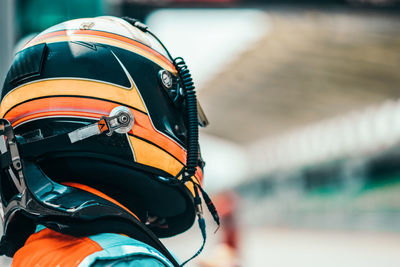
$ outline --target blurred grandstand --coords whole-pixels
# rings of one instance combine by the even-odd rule
[[[202,137],[207,164],[207,184],[214,195],[225,196],[234,194],[236,198],[235,219],[238,227],[242,266],[263,266],[269,263],[267,259],[260,265],[260,255],[254,254],[269,250],[270,264],[278,266],[323,264],[330,267],[329,258],[335,256],[324,254],[324,249],[350,256],[337,263],[347,266],[400,266],[400,258],[396,252],[400,244],[400,0],[271,1],[241,0],[166,0],[162,1],[128,0],[54,1],[36,0],[6,1],[0,2],[0,35],[9,37],[0,40],[0,79],[4,76],[13,46],[23,36],[67,19],[106,14],[135,17],[147,22],[172,50],[174,55],[184,55],[198,81],[199,97],[211,122],[210,127],[203,130]],[[199,244],[178,243],[177,238],[164,241],[182,257],[190,256]],[[295,261],[278,262],[290,254],[311,252],[322,255],[313,262],[294,257]],[[206,257],[211,257],[216,240],[204,253]],[[183,238],[196,238],[199,233],[190,231]],[[304,250],[293,247],[292,241],[307,246]],[[381,245],[380,256],[371,255]],[[203,266],[222,266],[203,261]],[[357,261],[361,254],[368,260]],[[318,246],[325,242],[333,246]],[[347,254],[336,247],[346,248]],[[357,245],[365,250],[355,251]]]

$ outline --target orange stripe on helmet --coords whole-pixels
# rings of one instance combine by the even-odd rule
[[[50,111],[48,112],[42,112],[30,114],[25,116],[25,115],[15,118],[15,119],[12,124],[14,128],[15,127],[20,124],[29,121],[41,118],[52,117],[76,117],[95,118],[99,118],[99,116],[95,114],[89,112],[69,111]]]
[[[16,118],[22,116],[40,112],[61,111],[75,111],[79,110],[103,115],[108,115],[107,111],[112,109],[118,105],[114,103],[110,102],[102,101],[100,102],[95,100],[82,98],[72,97],[49,97],[32,100],[18,105],[11,109],[4,115],[12,124]]]
[[[127,106],[132,106],[146,113],[147,110],[141,97],[133,83],[131,88],[127,88],[107,83],[101,81],[70,78],[65,78],[61,79],[57,78],[55,79],[50,79],[35,81],[31,83],[24,84],[14,89],[5,95],[1,102],[0,109],[0,116],[4,116],[8,111],[20,103],[27,102],[33,99],[42,98],[53,96],[74,96],[88,98],[110,100],[109,102],[119,103],[123,104],[128,102]]]
[[[179,162],[177,159],[158,147],[134,136],[129,135],[129,141],[132,145],[135,154],[136,162],[166,171],[168,173],[174,176],[177,175],[182,168],[184,163]]]

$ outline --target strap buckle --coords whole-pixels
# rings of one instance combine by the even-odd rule
[[[5,167],[9,166],[8,167],[8,171],[10,176],[18,190],[21,194],[24,189],[23,172],[22,173],[23,166],[18,148],[17,142],[14,133],[13,128],[11,124],[8,120],[4,119],[0,119],[0,151],[2,160],[6,156],[11,159],[11,164],[7,163]]]
[[[1,154],[7,153],[9,151],[11,158],[12,164],[14,168],[16,171],[20,171],[22,169],[22,165],[20,155],[18,149],[16,140],[13,129],[9,121],[5,119],[0,119],[0,136],[3,137],[0,142],[3,143],[0,145],[1,149]]]
[[[134,117],[132,113],[129,108],[121,106],[115,108],[111,111],[110,116],[102,116],[98,122],[89,125],[78,129],[69,133],[68,134],[71,143],[83,140],[92,136],[101,134],[102,133],[106,133],[107,136],[111,136],[115,132],[122,134],[129,132],[132,128],[134,124]]]

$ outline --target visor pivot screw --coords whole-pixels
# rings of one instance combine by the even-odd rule
[[[121,115],[120,119],[120,123],[124,124],[128,122],[129,120],[128,116],[124,114],[122,115]]]
[[[16,161],[18,162],[15,162],[15,166],[17,170],[21,169],[21,165],[20,161]]]

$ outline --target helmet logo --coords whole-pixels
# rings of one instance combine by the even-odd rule
[[[106,128],[106,123],[105,122],[103,123],[104,122],[99,122],[99,124],[98,124],[100,128],[100,131],[102,131],[105,126]]]
[[[168,71],[164,70],[160,70],[159,74],[159,78],[162,84],[166,89],[170,89],[171,88],[173,84],[173,80],[171,75]]]
[[[80,30],[88,30],[92,28],[94,28],[92,27],[96,24],[93,22],[83,22],[80,26]]]

